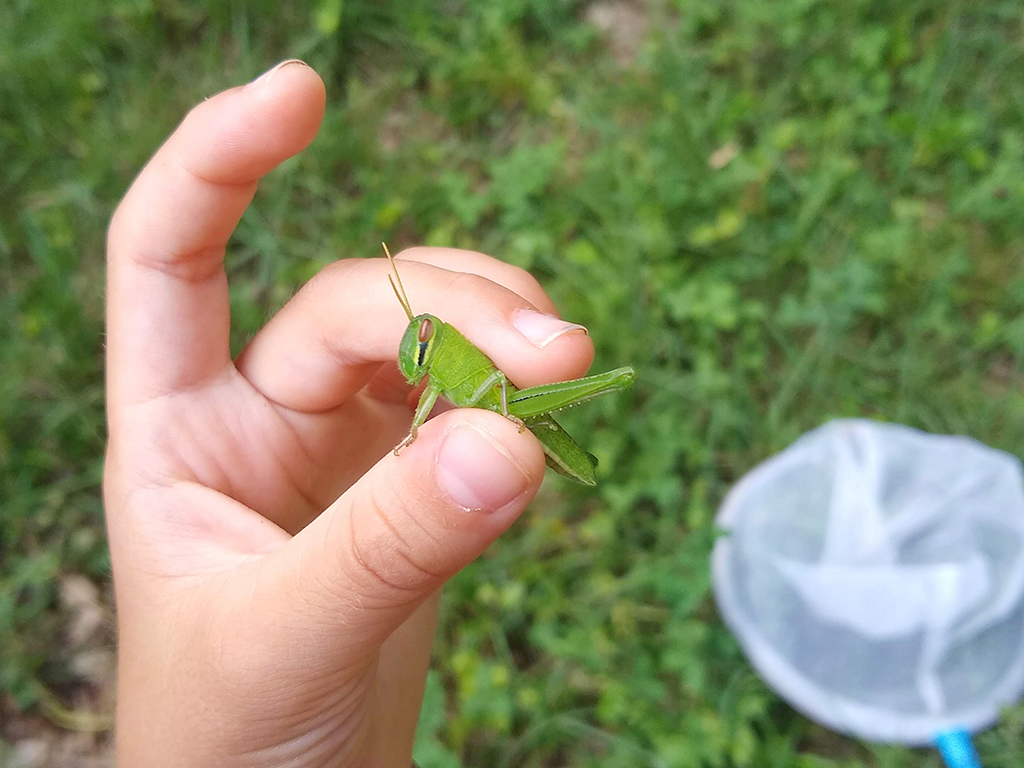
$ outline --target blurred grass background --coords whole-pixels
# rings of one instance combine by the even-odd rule
[[[81,603],[109,612],[108,575],[99,487],[104,440],[102,375],[103,241],[107,219],[136,172],[194,102],[295,55],[309,61],[328,83],[328,113],[314,146],[267,177],[229,249],[235,341],[239,346],[307,279],[333,259],[377,255],[378,241],[476,248],[530,269],[570,319],[588,324],[597,345],[596,370],[632,362],[641,376],[636,390],[566,415],[567,427],[602,460],[599,489],[581,491],[553,477],[517,527],[449,587],[416,753],[421,767],[487,766],[938,767],[934,753],[860,744],[828,733],[792,712],[757,680],[713,610],[707,565],[715,508],[732,482],[759,461],[832,416],[867,416],[965,435],[1024,454],[1024,10],[1018,1],[886,0],[651,0],[341,1],[301,4],[128,0],[104,2],[0,0],[0,717],[0,761],[19,753],[17,743],[62,722],[61,707],[100,706],[110,667],[82,662],[83,648],[109,647],[110,629],[82,630]],[[1024,707],[979,738],[988,768],[1019,766],[1024,749]],[[106,737],[93,734],[76,748],[102,755]]]

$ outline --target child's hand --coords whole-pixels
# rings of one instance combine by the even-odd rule
[[[230,360],[228,287],[222,263],[225,245],[256,189],[258,178],[311,142],[322,118],[326,93],[319,76],[301,63],[290,63],[247,86],[220,94],[197,106],[141,173],[112,219],[108,248],[108,407],[110,438],[104,486],[117,598],[120,644],[117,737],[120,764],[127,766],[407,766],[430,652],[439,586],[479,554],[515,520],[537,490],[545,467],[536,439],[496,413],[470,409],[449,411],[424,425],[417,440],[397,457],[390,453],[411,422],[410,393],[394,364],[406,318],[389,285],[385,259],[341,261],[322,271],[258,334],[237,361]],[[401,272],[415,312],[433,312],[460,329],[521,387],[579,376],[589,367],[593,346],[580,328],[556,320],[551,302],[528,274],[478,253],[418,248],[402,255]]]

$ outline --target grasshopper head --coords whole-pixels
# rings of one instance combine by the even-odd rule
[[[430,367],[443,324],[441,320],[432,315],[424,314],[412,318],[401,341],[398,358],[399,368],[410,384],[415,385],[426,375]]]

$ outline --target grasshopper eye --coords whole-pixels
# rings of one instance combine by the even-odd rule
[[[428,318],[423,320],[420,325],[418,333],[418,341],[421,343],[427,342],[433,335],[434,329],[432,321]]]

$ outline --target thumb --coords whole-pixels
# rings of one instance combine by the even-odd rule
[[[316,636],[332,638],[330,645],[350,650],[355,646],[379,646],[437,587],[478,556],[511,525],[534,496],[542,480],[545,466],[542,450],[535,438],[498,414],[478,409],[460,409],[437,416],[421,428],[417,439],[397,456],[391,452],[320,516],[271,557],[279,560],[286,582],[281,593],[290,608],[308,612],[296,625]]]

